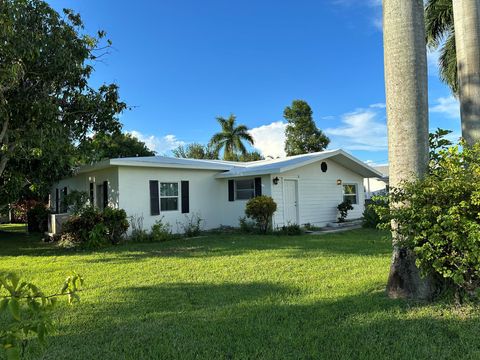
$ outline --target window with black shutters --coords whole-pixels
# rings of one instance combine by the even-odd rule
[[[177,211],[178,209],[179,198],[178,183],[176,182],[161,182],[160,185],[160,207],[161,211]]]

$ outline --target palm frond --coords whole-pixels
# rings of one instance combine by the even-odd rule
[[[425,15],[426,37],[427,45],[431,48],[436,49],[441,44],[444,39],[448,37],[453,30],[453,26],[454,22],[453,17],[453,5],[452,0],[428,0],[425,6]]]
[[[455,35],[453,32],[447,39],[444,44],[441,50],[439,59],[440,73],[440,77],[443,82],[447,84],[455,95],[458,95],[459,86],[458,85],[457,60],[456,54],[455,39]]]

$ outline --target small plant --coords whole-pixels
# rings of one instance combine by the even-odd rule
[[[277,204],[275,202],[272,197],[266,196],[258,196],[251,199],[247,202],[245,212],[246,216],[254,220],[259,229],[263,233],[267,233],[271,226],[271,219],[273,215],[277,208]]]
[[[83,191],[73,190],[65,196],[63,200],[63,204],[66,208],[67,212],[77,215],[80,214],[85,207],[88,201],[89,197],[87,192]]]
[[[121,209],[114,209],[107,206],[103,211],[102,215],[103,223],[107,229],[108,237],[111,243],[115,244],[119,243],[122,238],[126,233],[129,227],[129,224],[125,210]]]
[[[338,217],[338,222],[342,223],[345,222],[346,219],[349,211],[354,209],[350,201],[349,200],[345,200],[337,206],[337,210],[339,211],[340,215],[339,219]]]
[[[254,221],[250,220],[246,217],[240,217],[239,220],[239,228],[241,232],[246,233],[254,233],[258,231],[256,224]]]
[[[285,225],[280,228],[279,228],[274,232],[278,235],[285,235],[289,236],[300,235],[304,234],[301,228],[298,224],[287,224],[289,225]]]
[[[171,239],[174,237],[171,231],[171,227],[168,223],[163,221],[163,216],[161,219],[157,220],[153,226],[152,227],[150,235],[151,241],[166,241]]]
[[[143,215],[138,216],[133,214],[130,218],[130,225],[132,230],[130,235],[128,238],[129,241],[143,243],[141,242],[146,242],[150,241],[150,237],[146,230],[143,227]]]
[[[376,196],[371,199],[370,203],[366,204],[365,209],[363,213],[363,222],[362,226],[365,228],[376,228],[381,222],[379,215],[375,207],[383,207],[388,209],[389,205],[388,196]]]
[[[185,216],[185,220],[183,223],[177,221],[177,227],[179,228],[180,232],[184,234],[184,236],[188,237],[192,237],[197,236],[201,233],[202,224],[204,221],[200,216],[200,215],[196,213],[192,213],[190,216],[186,215]]]
[[[22,281],[13,273],[0,274],[0,314],[8,321],[0,331],[0,345],[5,352],[6,358],[10,360],[18,360],[22,357],[28,343],[32,337],[37,338],[40,343],[45,344],[45,338],[54,328],[50,313],[56,302],[59,297],[66,296],[70,305],[79,301],[78,291],[80,291],[84,281],[80,275],[74,274],[66,279],[59,292],[51,295],[46,295],[34,284]]]
[[[313,225],[310,223],[306,223],[304,224],[303,225],[304,229],[308,231],[318,231],[322,229],[321,227]]]
[[[94,249],[99,248],[105,245],[108,238],[108,230],[104,223],[97,223],[93,228],[88,234],[88,236],[87,241],[86,241],[82,244],[84,248],[90,249]]]

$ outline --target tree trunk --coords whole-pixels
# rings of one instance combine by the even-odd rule
[[[428,98],[427,65],[423,0],[383,0],[385,76],[389,147],[390,186],[398,188],[404,180],[412,180],[416,177],[421,177],[426,173],[428,164]],[[415,263],[415,257],[411,252],[401,246],[399,234],[392,232],[393,240],[393,254],[387,288],[388,296],[422,299],[429,298],[431,293],[429,281],[421,278]]]
[[[480,0],[453,0],[453,6],[456,42],[457,66],[458,71],[459,93],[461,108],[462,136],[470,146],[480,141]]]

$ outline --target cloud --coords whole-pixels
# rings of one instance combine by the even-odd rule
[[[453,95],[448,97],[441,97],[436,100],[436,104],[430,108],[430,112],[435,113],[439,113],[443,114],[448,117],[458,119],[460,118],[460,107],[459,102]]]
[[[375,104],[366,109],[358,109],[353,112],[347,113],[342,116],[341,125],[334,128],[329,128],[324,131],[332,140],[331,148],[339,147],[348,150],[379,151],[385,151],[387,148],[387,129],[385,116],[380,109],[379,104]]]
[[[275,158],[278,157],[283,157],[286,155],[284,150],[285,138],[285,133],[286,123],[281,121],[277,121],[270,124],[257,127],[253,128],[249,131],[254,139],[254,147],[259,150],[264,157],[271,156]]]
[[[333,5],[346,6],[364,6],[371,8],[373,12],[373,16],[371,18],[371,23],[373,27],[380,31],[383,31],[383,27],[382,4],[382,0],[369,0],[365,1],[365,0],[360,1],[356,0],[332,0]]]
[[[162,137],[158,137],[154,135],[145,135],[138,131],[134,130],[126,132],[137,138],[141,141],[144,142],[149,149],[154,151],[158,154],[164,154],[169,151],[179,146],[185,144],[185,142],[180,140],[174,135],[169,134]]]

